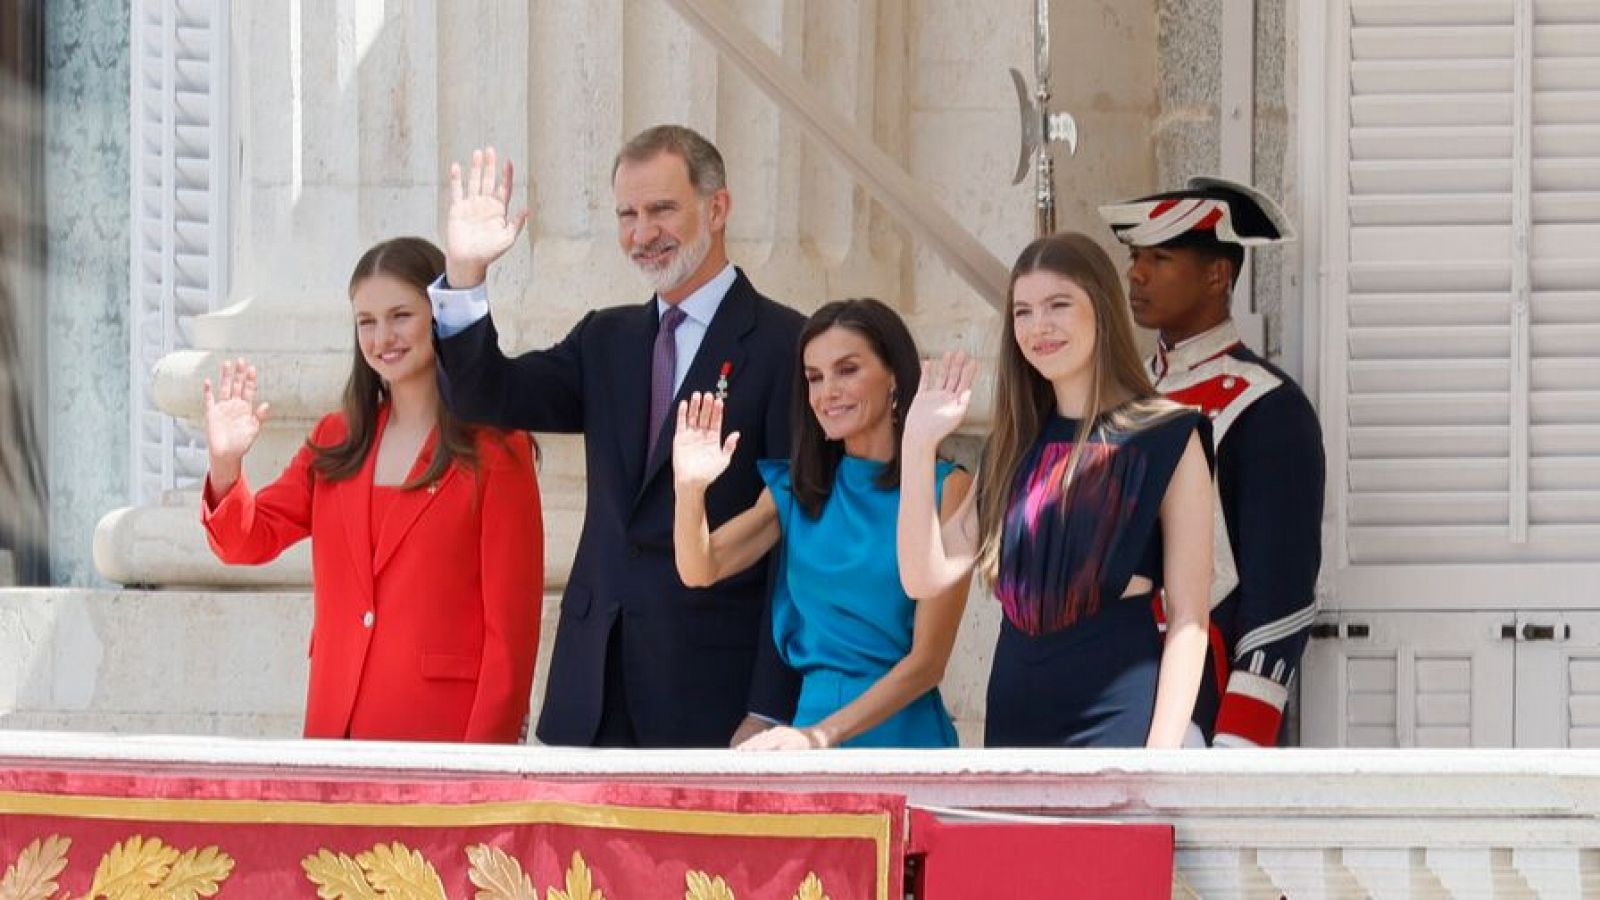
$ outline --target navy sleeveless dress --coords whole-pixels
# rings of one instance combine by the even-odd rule
[[[1002,531],[996,593],[1004,612],[988,685],[985,746],[1143,746],[1153,713],[1162,642],[1149,593],[1122,597],[1132,577],[1142,574],[1160,587],[1162,553],[1158,510],[1191,434],[1200,429],[1204,445],[1209,423],[1193,410],[1176,409],[1131,432],[1119,433],[1104,425],[1091,432],[1068,488],[1063,488],[1079,421],[1057,416],[1047,422],[1012,483]]]

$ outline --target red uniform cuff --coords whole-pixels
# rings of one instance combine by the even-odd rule
[[[1251,746],[1268,747],[1276,745],[1288,689],[1283,685],[1264,677],[1241,671],[1234,671],[1229,679],[1228,688],[1221,701],[1217,719],[1213,743],[1220,746]]]

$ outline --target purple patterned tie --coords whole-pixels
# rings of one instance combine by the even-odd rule
[[[677,356],[675,332],[687,316],[678,306],[670,306],[662,315],[652,354],[650,414],[646,462],[653,458],[657,442],[670,409],[674,393]]]

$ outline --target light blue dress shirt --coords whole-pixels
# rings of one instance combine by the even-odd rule
[[[675,332],[677,362],[674,379],[674,394],[680,389],[715,314],[738,274],[730,262],[715,276],[678,304],[686,316]],[[453,289],[447,286],[442,274],[428,289],[437,334],[441,338],[449,338],[463,331],[487,315],[489,310],[486,282],[469,289]],[[669,305],[657,295],[656,301],[658,318],[664,314]]]

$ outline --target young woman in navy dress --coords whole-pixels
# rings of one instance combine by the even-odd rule
[[[933,475],[936,447],[965,417],[977,364],[959,353],[927,365],[904,430],[898,552],[905,586],[912,596],[936,595],[977,567],[996,592],[1004,614],[989,681],[985,741],[989,746],[1180,746],[1184,743],[1206,652],[1213,510],[1206,422],[1198,413],[1158,397],[1142,367],[1118,274],[1106,254],[1086,235],[1059,234],[1037,240],[1022,252],[1012,271],[1005,313],[1011,331],[1001,339],[992,424],[972,499],[943,526],[934,513]],[[1151,596],[1163,587],[1168,604],[1166,637],[1157,630]]]

